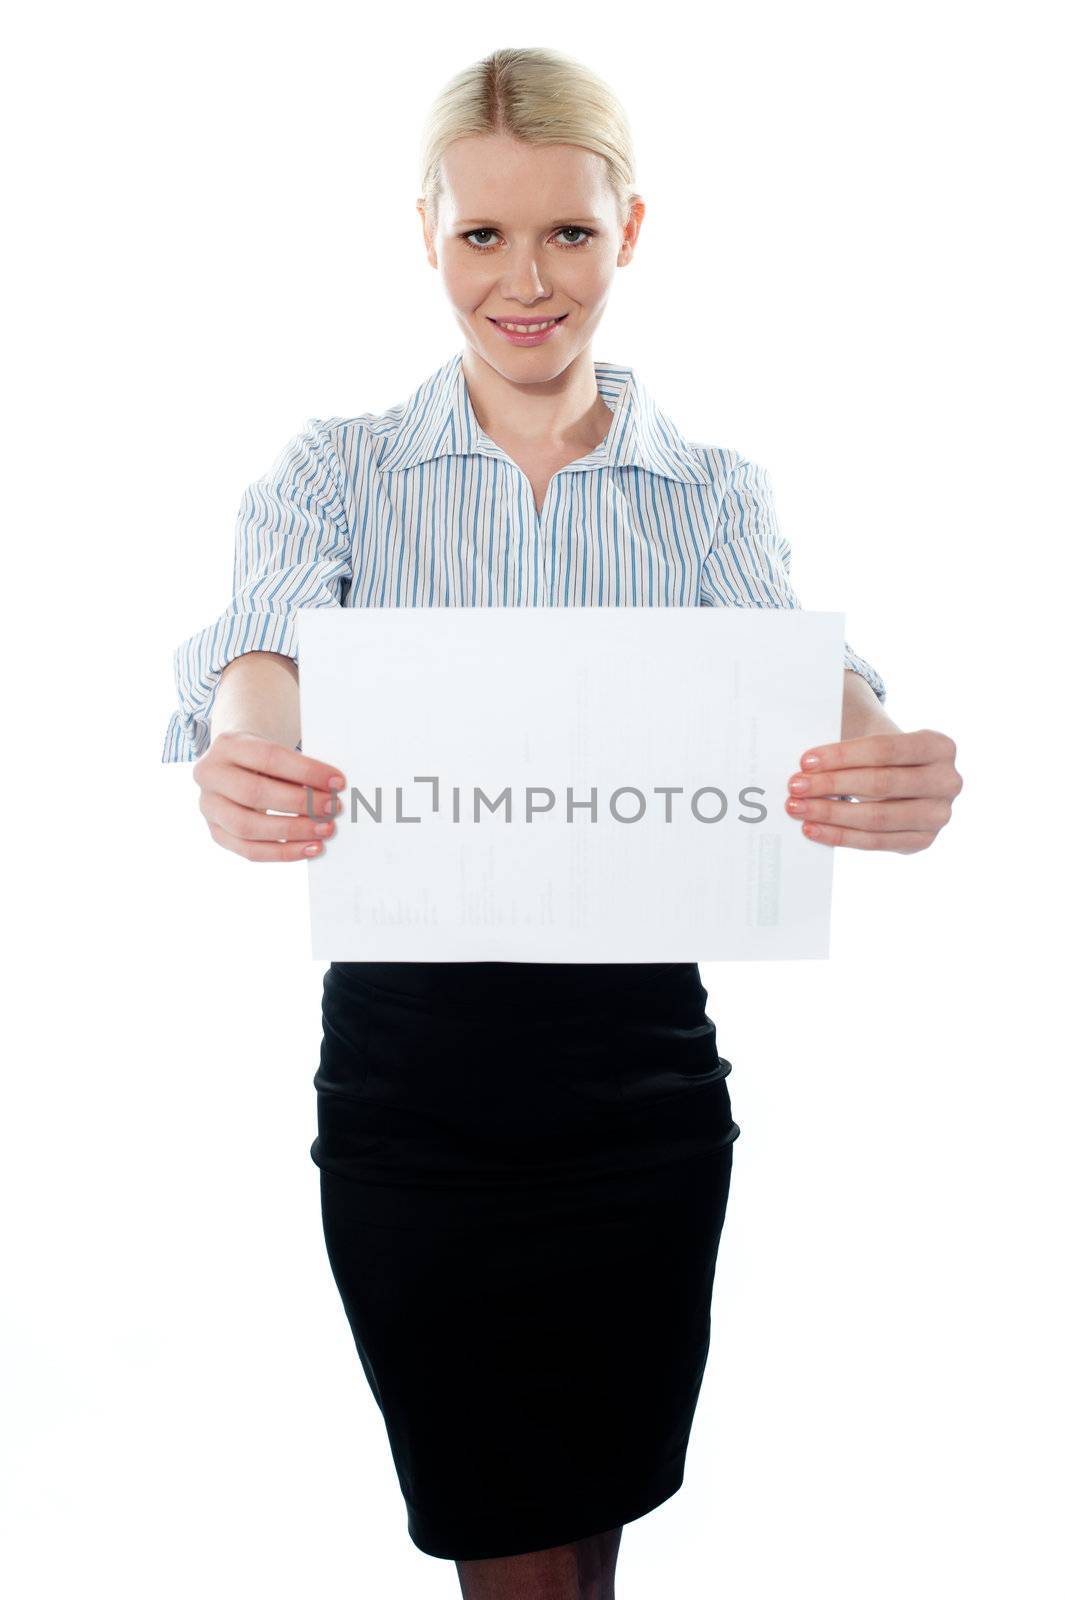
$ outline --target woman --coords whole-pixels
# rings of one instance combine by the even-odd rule
[[[708,1350],[712,1289],[737,1127],[697,964],[332,963],[324,979],[316,1141],[326,1247],[365,1375],[380,1406],[415,1545],[455,1562],[465,1598],[611,1596],[621,1528],[677,1492]],[[234,598],[225,614],[178,649],[179,710],[170,722],[163,759],[191,760],[213,839],[253,861],[301,860],[321,853],[346,775],[300,749],[294,611],[303,605],[634,604],[798,606],[765,472],[735,452],[688,443],[628,367],[592,360],[591,345],[617,269],[631,260],[646,207],[632,189],[633,156],[624,113],[607,87],[581,66],[551,50],[501,50],[450,81],[428,120],[420,213],[426,250],[463,332],[464,347],[401,404],[377,415],[311,421],[241,501]],[[915,852],[935,839],[961,786],[950,738],[929,730],[903,734],[881,709],[885,686],[873,667],[844,644],[842,741],[804,754],[786,803],[810,838],[829,845]]]

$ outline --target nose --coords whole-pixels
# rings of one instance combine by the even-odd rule
[[[531,303],[550,296],[550,289],[545,286],[535,251],[529,250],[512,258],[501,286],[504,295],[522,302]]]

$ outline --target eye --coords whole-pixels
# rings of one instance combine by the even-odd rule
[[[556,230],[560,234],[568,234],[579,233],[585,235],[582,239],[565,243],[561,246],[565,250],[584,248],[594,235],[594,231],[577,225],[572,225]],[[460,235],[469,248],[486,254],[492,247],[490,245],[474,243],[476,237],[486,235],[497,235],[497,230],[489,228],[479,228]]]
[[[575,225],[558,230],[562,233],[581,233],[585,235],[585,238],[568,244],[565,248],[579,248],[588,242],[588,240],[594,236],[593,231],[576,225]]]
[[[466,243],[472,248],[478,250],[484,248],[480,245],[476,245],[472,243],[473,239],[478,235],[491,234],[496,231],[486,228],[480,228],[466,233],[461,236]]]

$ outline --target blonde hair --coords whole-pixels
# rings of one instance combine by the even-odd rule
[[[430,227],[435,231],[441,186],[441,159],[450,143],[466,136],[501,133],[534,145],[564,143],[587,148],[605,158],[607,179],[617,202],[619,225],[624,228],[634,194],[634,156],[631,131],[620,101],[606,83],[577,61],[549,48],[499,49],[454,75],[440,91],[425,122],[421,145],[422,195]]]

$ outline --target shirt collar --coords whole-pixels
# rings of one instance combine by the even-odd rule
[[[605,467],[635,466],[664,477],[705,486],[709,481],[708,469],[669,418],[662,413],[631,366],[594,361],[597,389],[614,416],[606,437],[594,449],[566,470],[582,471]],[[457,352],[412,393],[400,412],[394,434],[378,459],[378,470],[399,471],[441,456],[478,454],[510,459],[482,430],[474,414],[462,365],[462,351]]]

